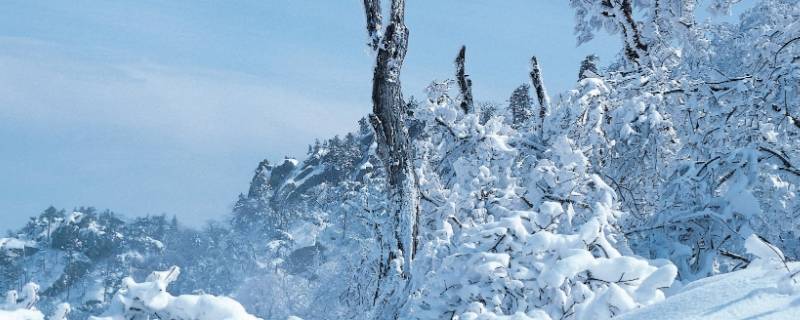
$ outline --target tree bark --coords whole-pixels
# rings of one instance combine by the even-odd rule
[[[461,99],[460,106],[463,111],[467,114],[474,112],[474,105],[472,91],[472,82],[465,73],[465,46],[462,46],[455,60],[456,72],[456,77],[460,92]]]
[[[536,57],[532,55],[530,75],[532,85],[534,89],[539,106],[538,121],[539,119],[538,128],[540,137],[543,137],[544,123],[545,118],[549,113],[550,104],[548,95],[544,86],[542,74]]]
[[[376,63],[374,70],[372,95],[373,109],[370,119],[376,135],[377,153],[386,169],[389,218],[379,236],[381,240],[382,252],[378,277],[378,294],[375,300],[376,307],[373,318],[390,319],[398,319],[410,293],[411,268],[417,245],[419,213],[419,193],[416,186],[416,176],[413,167],[412,146],[408,131],[405,125],[407,112],[401,89],[400,72],[407,49],[408,31],[404,23],[405,0],[391,0],[391,17],[383,35],[379,36],[381,25],[380,0],[364,0],[367,20],[367,28],[370,38],[370,47],[377,52]]]

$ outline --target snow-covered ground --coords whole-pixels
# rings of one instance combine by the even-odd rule
[[[800,319],[800,290],[790,285],[792,281],[787,279],[787,271],[781,264],[761,267],[752,267],[695,281],[662,302],[625,314],[617,319],[623,320],[698,319],[710,320],[715,319],[725,320],[776,319],[786,320]],[[789,267],[793,272],[800,269],[800,263],[789,263]]]
[[[44,316],[37,310],[18,309],[20,310],[6,311],[8,310],[0,310],[0,320],[43,320]]]

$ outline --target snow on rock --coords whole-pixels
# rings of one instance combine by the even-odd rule
[[[36,242],[28,240],[23,240],[15,238],[0,238],[0,258],[5,257],[13,258],[12,257],[24,256],[26,248],[36,248]]]
[[[27,247],[35,247],[35,242],[28,240],[22,240],[15,238],[0,238],[0,251],[11,250],[21,250]]]
[[[735,320],[739,319],[782,320],[797,319],[800,314],[800,290],[788,291],[782,290],[784,284],[794,282],[794,279],[789,279],[786,269],[782,266],[751,266],[746,269],[706,278],[690,283],[680,291],[662,302],[630,312],[615,319],[626,320],[696,319],[713,320]],[[789,268],[794,272],[800,269],[800,263],[788,263]]]
[[[176,280],[180,272],[179,267],[173,266],[169,270],[151,273],[143,283],[137,283],[130,277],[123,279],[123,287],[115,297],[107,312],[102,317],[89,317],[94,320],[110,320],[149,319],[153,317],[161,319],[188,320],[253,320],[260,319],[247,313],[242,305],[230,298],[207,295],[189,295],[173,296],[166,291],[166,287],[172,282]]]

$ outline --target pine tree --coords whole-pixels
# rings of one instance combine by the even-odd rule
[[[513,91],[509,100],[509,108],[511,112],[512,120],[512,126],[516,128],[526,125],[533,114],[532,105],[532,100],[529,93],[531,87],[527,84],[523,84]]]

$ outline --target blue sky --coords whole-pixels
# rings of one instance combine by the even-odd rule
[[[369,96],[372,59],[364,44],[366,38],[360,0],[182,1],[107,1],[91,0],[51,1],[5,0],[0,7],[0,196],[0,231],[17,227],[49,205],[70,209],[81,204],[107,208],[129,216],[164,213],[177,215],[186,225],[199,226],[207,219],[225,217],[238,193],[245,191],[255,165],[263,158],[279,159],[286,155],[303,156],[308,142],[349,131],[370,110]],[[529,55],[538,55],[551,94],[568,89],[574,83],[581,58],[594,51],[607,61],[619,50],[616,37],[603,36],[578,48],[572,35],[573,17],[566,1],[509,0],[505,1],[442,0],[408,2],[407,23],[412,32],[403,77],[406,94],[419,96],[431,80],[452,77],[452,61],[461,43],[468,45],[467,69],[473,80],[476,99],[503,102],[515,87],[526,81]]]

